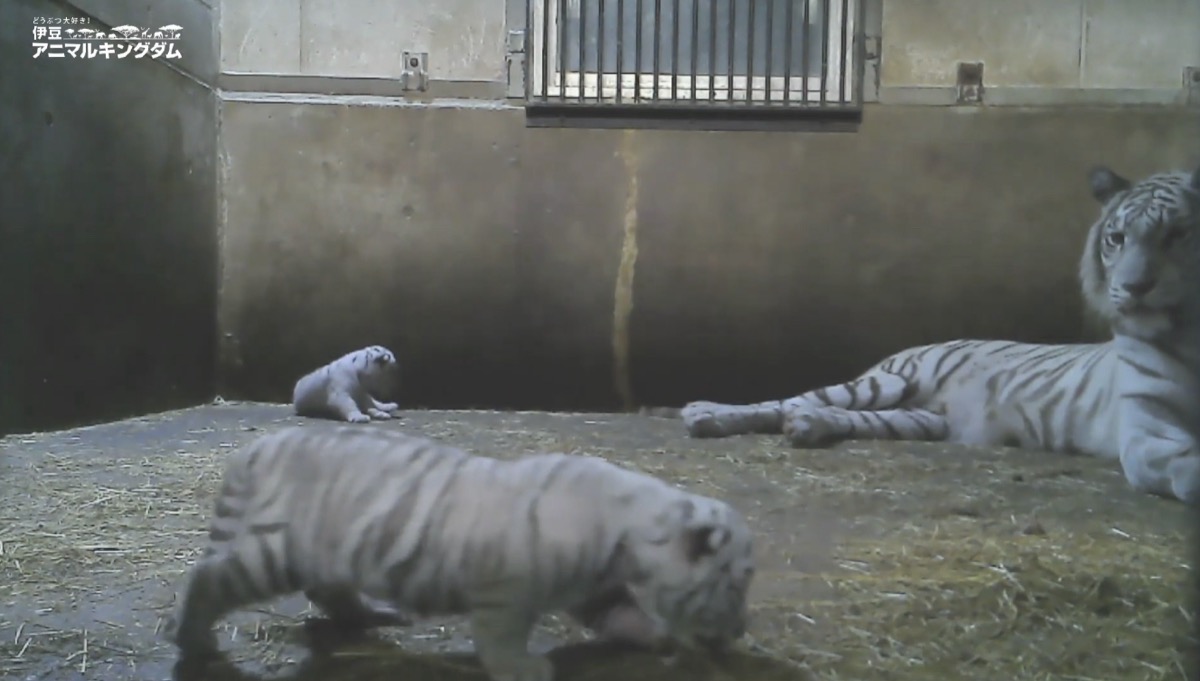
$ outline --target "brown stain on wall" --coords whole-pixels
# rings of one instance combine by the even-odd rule
[[[624,172],[626,180],[626,193],[623,217],[623,235],[620,254],[620,261],[615,284],[613,312],[613,328],[614,386],[623,409],[630,411],[636,405],[630,373],[630,321],[633,310],[634,277],[638,254],[638,216],[639,182],[637,146],[637,130],[624,130],[622,134],[619,153],[624,163]]]

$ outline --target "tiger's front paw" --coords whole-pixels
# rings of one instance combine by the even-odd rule
[[[393,413],[399,410],[399,406],[397,403],[387,402],[380,402],[376,404],[376,408],[385,412]]]
[[[705,401],[694,401],[686,404],[680,411],[680,416],[689,435],[694,438],[722,437],[724,433],[716,413],[722,405]]]
[[[392,418],[392,414],[389,413],[380,409],[372,408],[367,411],[371,419],[380,420],[388,420]]]
[[[526,654],[498,657],[493,657],[482,659],[483,665],[488,674],[491,681],[553,681],[553,666],[550,660],[542,656]]]
[[[818,414],[811,410],[803,410],[797,409],[786,415],[784,419],[783,430],[785,438],[794,448],[821,448],[827,446],[833,438],[828,425]]]
[[[366,414],[360,413],[354,413],[345,417],[347,422],[356,424],[367,423],[371,421],[371,417]]]

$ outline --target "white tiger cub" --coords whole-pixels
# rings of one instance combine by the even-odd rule
[[[1200,234],[1200,171],[1156,174],[1134,183],[1101,166],[1090,172],[1091,191],[1103,208],[1089,230],[1080,263],[1080,278],[1087,306],[1107,319],[1115,338],[1102,344],[1040,345],[994,340],[960,340],[911,348],[890,356],[849,383],[812,390],[793,398],[746,405],[691,402],[680,413],[692,437],[723,437],[747,432],[783,433],[794,446],[814,447],[845,439],[938,440],[983,445],[1008,445],[1118,459],[1128,482],[1139,490],[1200,505]]]
[[[293,403],[296,414],[301,416],[332,418],[353,423],[365,423],[373,419],[384,420],[392,418],[399,405],[395,403],[378,401],[374,396],[390,388],[398,370],[398,364],[392,352],[385,347],[373,345],[351,352],[301,377],[294,386]]]
[[[210,546],[190,572],[167,631],[181,651],[181,662],[218,653],[212,626],[227,613],[250,604],[301,590],[333,619],[355,628],[406,623],[405,615],[469,614],[479,660],[493,681],[551,681],[552,663],[527,650],[527,639],[540,614],[561,609],[604,638],[653,645],[673,639],[685,645],[721,650],[745,633],[748,589],[754,572],[752,533],[741,516],[725,502],[689,493],[657,479],[592,457],[547,454],[506,461],[470,455],[459,449],[389,430],[322,425],[289,428],[264,436],[231,455],[210,526]]]

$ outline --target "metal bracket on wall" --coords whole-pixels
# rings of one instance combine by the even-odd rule
[[[984,65],[980,62],[969,63],[960,61],[957,65],[957,104],[978,104],[983,102],[984,93],[983,78]]]
[[[512,98],[519,98],[524,97],[525,93],[526,34],[524,30],[510,30],[507,35],[506,51],[507,75],[507,85],[506,96]]]
[[[429,86],[429,80],[427,64],[428,56],[427,52],[412,52],[406,51],[402,53],[403,69],[400,78],[401,89],[405,91],[426,91]]]
[[[1184,67],[1183,80],[1183,88],[1185,96],[1185,106],[1200,106],[1200,66]]]
[[[865,78],[863,95],[865,101],[878,101],[881,78],[882,41],[880,35],[864,35],[863,63],[864,80]]]

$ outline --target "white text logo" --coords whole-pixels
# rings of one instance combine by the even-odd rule
[[[144,29],[131,25],[124,25],[105,30],[92,29],[89,19],[53,17],[40,17],[34,20],[33,33],[33,58],[114,59],[131,59],[153,58],[180,59],[182,55],[179,49],[182,27],[172,24],[153,29]]]

